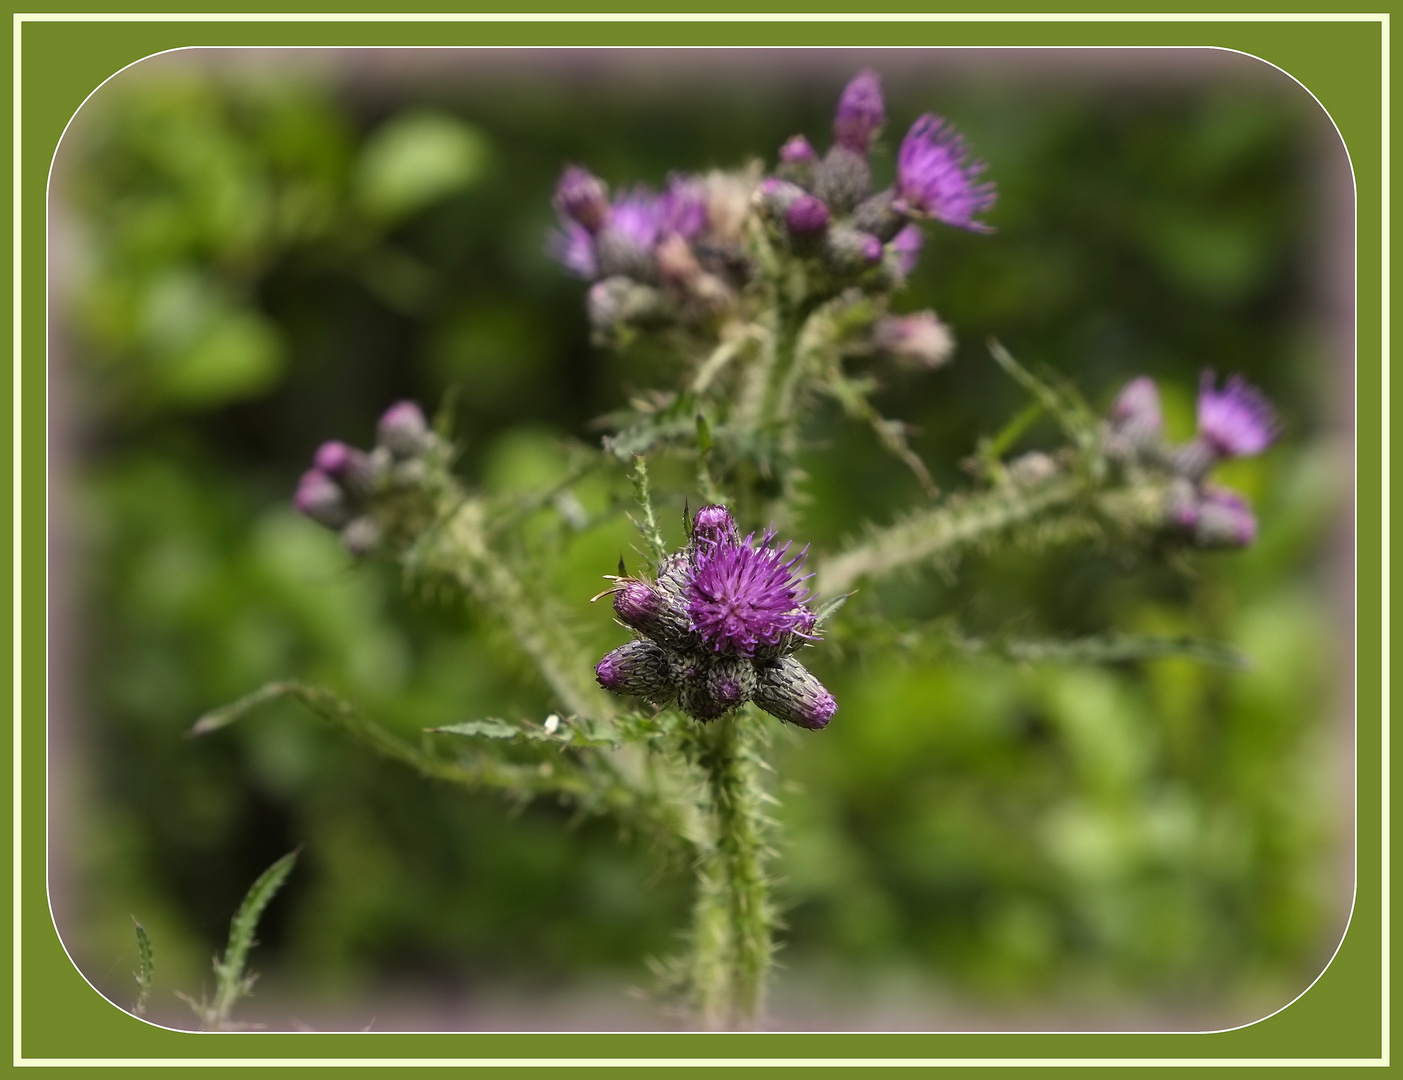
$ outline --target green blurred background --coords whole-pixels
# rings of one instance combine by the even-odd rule
[[[846,609],[851,618],[954,619],[969,633],[1186,632],[1236,643],[1254,664],[1236,673],[1178,660],[1109,667],[1016,666],[986,658],[918,660],[867,650],[851,633],[812,654],[842,711],[823,735],[775,731],[786,842],[777,865],[787,925],[774,1008],[777,1027],[1222,1026],[1262,1016],[1303,989],[1333,951],[1350,903],[1349,534],[1349,172],[1337,135],[1304,90],[1254,60],[1230,53],[427,52],[184,52],[144,62],[106,84],[82,110],[59,149],[53,192],[55,543],[54,910],[70,955],[98,990],[130,1006],[136,914],[155,941],[157,1019],[189,1025],[173,990],[197,993],[243,890],[278,855],[303,844],[302,861],[266,917],[252,963],[263,975],[245,1020],[355,1027],[647,1027],[674,1022],[625,993],[652,980],[643,959],[676,951],[688,913],[690,876],[602,822],[577,823],[548,803],[521,809],[426,782],[347,743],[289,704],[201,742],[182,737],[199,713],[286,675],[329,684],[400,732],[487,715],[540,717],[551,705],[508,640],[486,619],[405,599],[392,566],[352,567],[333,537],[291,513],[289,496],[315,445],[333,436],[366,445],[380,410],[404,396],[434,406],[456,386],[463,475],[490,491],[530,490],[564,470],[566,442],[598,439],[590,421],[641,389],[671,384],[678,362],[644,351],[612,356],[588,345],[581,286],[547,258],[550,193],[564,162],[584,163],[616,186],[767,157],[795,131],[824,146],[837,92],[865,64],[883,73],[891,122],[875,168],[889,178],[894,146],[917,113],[933,109],[957,123],[1000,187],[993,236],[935,232],[900,309],[934,306],[961,341],[954,365],[934,374],[888,374],[880,405],[921,428],[913,443],[945,490],[961,484],[960,462],[1021,403],[981,344],[995,335],[1021,360],[1066,374],[1100,407],[1129,376],[1160,379],[1172,434],[1188,437],[1199,370],[1245,373],[1279,404],[1287,435],[1268,455],[1221,470],[1259,509],[1261,539],[1249,552],[1190,558],[1174,569],[1093,551],[1006,555],[867,588]],[[822,552],[921,498],[917,482],[871,436],[818,409],[796,534]],[[528,542],[558,559],[555,586],[601,653],[625,634],[586,600],[633,542],[619,476],[583,483],[576,523],[542,517]],[[659,463],[669,508],[689,495],[686,470]]]

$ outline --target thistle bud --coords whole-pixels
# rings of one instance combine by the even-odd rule
[[[785,142],[779,152],[779,158],[782,163],[789,165],[813,165],[817,160],[817,155],[813,147],[803,135],[795,135]]]
[[[292,502],[299,513],[328,528],[339,529],[351,516],[342,489],[322,470],[315,468],[303,473]]]
[[[932,311],[923,311],[904,316],[887,316],[880,319],[873,325],[871,340],[875,350],[901,363],[918,368],[932,369],[943,365],[953,353],[955,343],[949,328]]]
[[[884,242],[891,241],[906,224],[906,218],[895,209],[893,191],[888,189],[865,200],[855,208],[851,222],[855,228],[871,233]]]
[[[568,166],[557,183],[554,205],[561,214],[583,226],[590,233],[597,232],[608,220],[610,209],[605,184],[586,170],[576,166]]]
[[[706,674],[706,689],[712,703],[724,712],[743,704],[751,698],[757,685],[757,678],[754,666],[748,659],[736,657],[725,657],[714,660]]]
[[[1257,522],[1245,499],[1237,493],[1225,488],[1207,488],[1202,493],[1196,518],[1191,528],[1191,539],[1196,546],[1204,548],[1227,548],[1248,546],[1254,541],[1257,529]]]
[[[587,296],[587,308],[590,322],[596,331],[609,335],[625,325],[645,321],[660,316],[664,309],[663,296],[655,289],[619,275],[597,282],[590,289]]]
[[[771,177],[761,182],[756,193],[757,200],[761,208],[767,215],[776,220],[783,220],[791,206],[798,200],[807,196],[807,192],[797,184]]]
[[[832,147],[814,173],[814,193],[826,203],[834,213],[841,215],[850,212],[867,198],[871,189],[871,175],[866,156],[840,144]]]
[[[690,622],[683,607],[671,601],[667,595],[644,582],[634,579],[624,579],[614,593],[613,609],[624,624],[657,641],[671,645],[683,645],[691,642]]]
[[[431,449],[433,437],[420,406],[411,401],[402,401],[388,408],[377,424],[377,442],[391,451],[396,458],[410,458],[419,456]]]
[[[1128,455],[1156,450],[1162,442],[1163,424],[1158,388],[1152,379],[1142,376],[1128,383],[1117,396],[1110,409],[1107,453]]]
[[[334,480],[350,495],[362,498],[372,493],[378,485],[383,471],[378,462],[365,452],[339,441],[328,441],[320,445],[314,455],[314,466]]]
[[[644,637],[629,642],[607,654],[596,666],[596,678],[602,687],[614,693],[635,695],[655,704],[661,704],[671,699],[675,694],[671,665],[666,653],[660,646]]]
[[[380,545],[382,538],[382,530],[373,518],[366,516],[360,516],[350,521],[341,531],[342,544],[350,554],[358,558],[364,557],[372,553]]]
[[[861,72],[848,83],[841,96],[836,112],[833,127],[834,138],[839,145],[858,154],[866,155],[874,136],[885,120],[884,103],[879,76],[869,69]]]
[[[800,238],[807,238],[820,235],[827,229],[829,222],[829,208],[818,198],[807,194],[799,197],[788,208],[785,214],[785,224],[791,235]]]
[[[825,238],[824,251],[825,261],[832,272],[839,275],[847,275],[859,273],[880,264],[884,247],[875,236],[852,228],[840,227],[829,230]]]
[[[723,543],[735,544],[739,542],[738,530],[732,514],[724,505],[707,505],[698,509],[692,521],[691,533],[694,548],[701,552],[712,546]]]
[[[817,679],[798,661],[791,656],[781,658],[760,672],[753,696],[754,702],[763,710],[783,721],[811,730],[823,729],[837,711],[836,701]]]

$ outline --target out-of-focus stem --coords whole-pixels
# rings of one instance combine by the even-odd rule
[[[507,625],[515,641],[532,660],[564,709],[580,717],[606,718],[615,714],[611,701],[587,676],[594,668],[589,658],[571,637],[561,620],[542,607],[541,597],[531,595],[503,559],[488,547],[478,504],[464,500],[426,536],[414,552],[417,566],[430,574],[447,576],[489,609]]]

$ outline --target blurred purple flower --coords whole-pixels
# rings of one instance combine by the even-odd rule
[[[949,225],[975,232],[993,232],[990,226],[974,220],[974,216],[989,209],[996,199],[995,184],[975,182],[986,166],[981,162],[970,162],[965,140],[954,129],[932,114],[923,114],[913,125],[900,146],[897,164],[897,210],[917,216],[932,217]]]
[[[584,279],[593,279],[599,274],[593,238],[588,230],[573,220],[565,220],[560,229],[551,232],[549,239],[549,250],[553,257],[571,272]]]
[[[779,159],[782,163],[792,165],[802,165],[813,164],[817,159],[817,154],[813,147],[803,135],[795,135],[785,142],[779,152]]]
[[[592,233],[597,231],[606,223],[609,213],[609,205],[606,187],[603,182],[586,170],[577,166],[570,166],[565,169],[557,185],[554,202],[557,211],[565,218],[578,223]]]
[[[669,180],[668,189],[660,199],[659,214],[662,231],[675,233],[690,241],[706,229],[708,222],[706,194],[702,184],[694,178],[681,174],[674,174]]]
[[[1276,439],[1278,430],[1274,410],[1260,391],[1246,383],[1240,376],[1232,376],[1221,391],[1214,388],[1215,377],[1211,371],[1205,371],[1202,376],[1198,400],[1198,436],[1219,457],[1253,455],[1265,449]]]
[[[862,71],[847,84],[839,100],[833,126],[834,139],[838,144],[859,154],[867,153],[874,135],[885,119],[884,104],[879,75],[867,68]]]
[[[890,248],[897,258],[898,265],[903,275],[910,275],[917,266],[924,241],[924,235],[920,228],[912,223],[902,228],[890,242]]]

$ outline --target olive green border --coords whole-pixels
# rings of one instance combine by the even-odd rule
[[[15,1061],[97,1063],[152,1059],[518,1059],[737,1059],[782,1061],[860,1059],[1180,1060],[1188,1063],[1302,1060],[1365,1063],[1386,1056],[1382,855],[1383,833],[1382,630],[1382,416],[1372,403],[1383,400],[1383,130],[1387,24],[1380,19],[1328,21],[1265,17],[1263,21],[1042,21],[989,17],[984,21],[819,21],[803,16],[736,22],[533,22],[179,21],[177,16],[133,22],[74,15],[63,21],[15,21],[22,75],[21,154],[14,175],[21,185],[22,275],[19,393],[20,522],[13,534],[22,546],[22,602],[16,610],[23,651],[15,653],[24,691],[17,703],[23,796],[18,827],[21,919],[12,939],[24,952],[12,988],[21,995],[14,1036]],[[100,998],[77,973],[59,944],[47,907],[45,876],[45,257],[45,191],[48,166],[62,130],[88,93],[123,66],[160,50],[197,45],[417,45],[936,46],[1215,46],[1240,50],[1276,64],[1312,91],[1336,121],[1351,155],[1358,191],[1358,388],[1365,407],[1358,418],[1358,872],[1356,902],[1344,944],[1317,983],[1284,1011],[1243,1029],[1211,1034],[638,1034],[196,1034],[167,1031],[138,1021]]]

